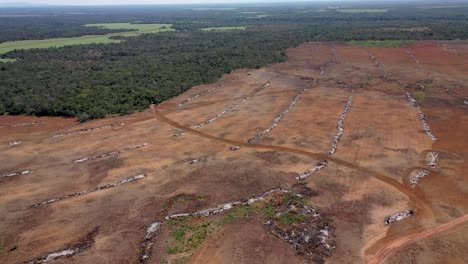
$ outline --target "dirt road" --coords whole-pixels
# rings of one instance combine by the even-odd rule
[[[437,226],[433,228],[411,234],[395,240],[388,244],[382,248],[366,262],[369,264],[376,264],[383,263],[389,256],[397,251],[402,248],[410,244],[415,242],[429,237],[435,235],[452,231],[456,228],[468,222],[468,214],[466,214],[461,217],[455,219],[447,223]]]

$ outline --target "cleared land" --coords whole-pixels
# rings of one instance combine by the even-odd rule
[[[468,203],[465,198],[468,190],[467,142],[468,122],[466,59],[468,45],[463,42],[422,42],[391,48],[372,47],[327,43],[307,43],[288,50],[288,61],[257,70],[239,70],[225,76],[213,84],[196,86],[183,94],[141,113],[97,120],[81,124],[72,119],[16,116],[0,116],[0,241],[0,263],[19,263],[48,259],[53,263],[375,263],[405,263],[409,260],[419,263],[463,263],[468,257],[466,248]],[[302,180],[295,178],[305,173],[311,174]],[[431,138],[428,129],[437,139]]]
[[[0,62],[3,63],[7,63],[17,61],[14,59],[6,59],[0,58]]]
[[[102,24],[88,24],[84,26],[93,26],[114,29],[128,29],[133,31],[114,33],[103,35],[88,35],[70,38],[56,38],[41,40],[31,40],[13,41],[0,43],[0,55],[16,49],[29,49],[50,48],[55,47],[57,48],[70,45],[95,44],[100,44],[117,43],[123,40],[119,39],[113,39],[113,37],[130,37],[142,34],[150,34],[168,31],[175,31],[171,28],[172,24],[141,24],[119,23],[106,23]]]

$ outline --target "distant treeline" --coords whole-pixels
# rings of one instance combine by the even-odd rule
[[[0,63],[0,113],[18,114],[74,116],[83,121],[111,114],[125,114],[146,108],[152,103],[158,103],[175,96],[198,84],[212,82],[224,74],[240,68],[255,68],[286,60],[284,49],[309,41],[456,39],[468,39],[468,9],[447,9],[441,8],[411,12],[405,9],[396,9],[383,13],[343,13],[336,11],[316,12],[299,12],[297,8],[280,8],[270,7],[261,9],[253,7],[236,11],[196,11],[166,8],[153,14],[151,10],[109,10],[98,14],[49,16],[13,18],[0,18],[1,25],[6,21],[9,26],[0,27],[0,41],[109,33],[105,29],[80,27],[80,24],[109,22],[170,23],[179,31],[156,34],[149,34],[131,38],[121,43],[71,46],[57,49],[17,50],[2,56],[17,59],[15,63]],[[199,28],[218,26],[248,26],[246,31],[200,32]],[[252,18],[258,14],[268,14],[268,17]]]

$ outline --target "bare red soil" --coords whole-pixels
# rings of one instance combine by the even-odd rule
[[[429,263],[448,260],[452,263],[463,263],[465,257],[468,204],[465,198],[468,192],[468,115],[467,94],[468,69],[467,58],[468,44],[461,42],[422,42],[399,48],[369,48],[327,43],[307,43],[288,51],[289,61],[258,70],[240,70],[227,75],[214,84],[197,86],[179,96],[143,112],[127,116],[106,118],[81,124],[72,119],[43,117],[0,116],[0,263],[20,263],[37,260],[55,263],[305,263],[307,258],[281,237],[267,228],[266,218],[256,211],[215,227],[200,244],[174,255],[169,246],[174,228],[165,217],[176,213],[192,213],[234,201],[244,201],[277,187],[296,192],[301,188],[315,194],[305,198],[307,205],[316,210],[333,231],[334,248],[324,255],[320,252],[308,252],[322,256],[326,263],[408,263],[408,258]],[[384,217],[410,209],[414,215],[388,225],[384,225]],[[230,207],[216,216],[193,217],[195,223],[218,220],[230,211]],[[414,187],[409,182],[416,169],[429,171]],[[155,222],[161,223],[154,235],[148,236],[149,228]],[[434,255],[435,244],[444,246],[444,254]],[[438,154],[433,167],[427,159],[433,152]],[[313,171],[314,166],[325,160],[327,166]],[[317,236],[325,236],[325,229],[315,230]],[[335,140],[336,152],[328,154]],[[309,172],[303,181],[295,178]],[[44,206],[31,206],[49,200]],[[255,142],[247,141],[260,133]],[[143,257],[147,244],[148,258]],[[431,139],[428,129],[437,139]]]

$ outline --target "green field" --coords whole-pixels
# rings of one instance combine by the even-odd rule
[[[4,58],[6,59],[0,58],[0,63],[4,63],[15,62],[16,60],[17,59],[12,59]]]
[[[384,13],[388,11],[388,9],[337,9],[337,11],[345,13]]]
[[[346,42],[350,45],[356,46],[375,47],[400,47],[404,44],[409,43],[408,41],[404,42],[399,40],[391,40],[387,41],[352,41]]]
[[[42,48],[61,47],[70,45],[93,44],[101,43],[105,44],[110,43],[117,43],[122,40],[112,39],[112,37],[129,37],[136,36],[141,34],[156,33],[175,30],[171,28],[172,24],[141,24],[119,23],[106,23],[104,24],[88,24],[83,26],[93,27],[91,26],[113,29],[130,29],[135,31],[112,33],[104,35],[87,35],[78,37],[66,38],[54,38],[42,40],[25,40],[0,43],[0,55],[16,49],[31,49]]]
[[[222,31],[239,30],[244,30],[248,27],[244,26],[240,26],[242,27],[212,27],[204,28],[200,28],[201,31]]]

